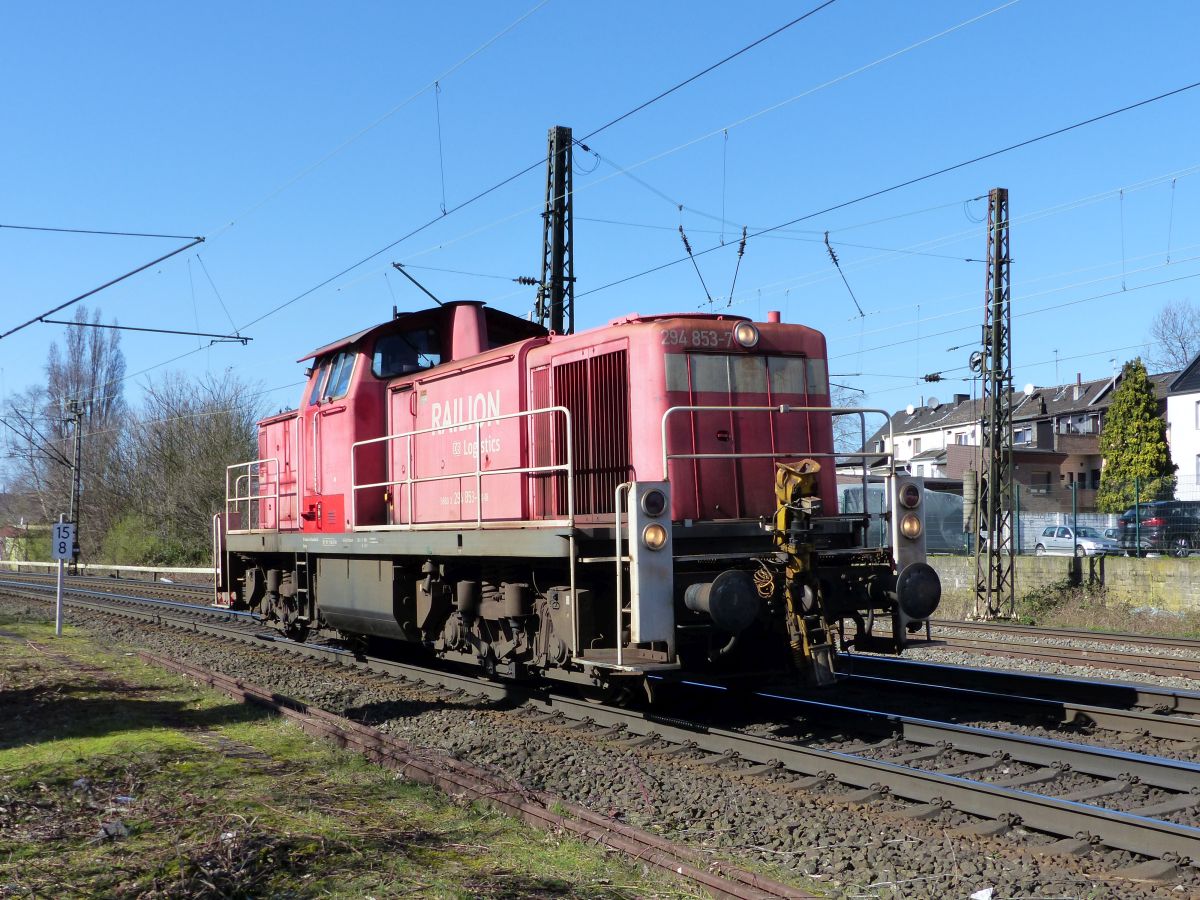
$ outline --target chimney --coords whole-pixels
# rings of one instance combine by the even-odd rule
[[[957,406],[962,404],[970,399],[969,394],[961,393],[955,393],[954,396],[954,405]]]
[[[1077,373],[1077,378],[1073,393],[1073,401],[1079,401],[1083,393],[1081,375],[1081,373]]]
[[[767,321],[769,323],[781,323],[781,313],[777,310],[768,310]]]

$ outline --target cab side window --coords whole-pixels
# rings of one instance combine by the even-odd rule
[[[322,393],[329,367],[329,358],[325,358],[317,367],[312,389],[308,401],[309,405],[318,403],[322,397]]]
[[[327,385],[322,398],[328,400],[340,398],[346,394],[353,371],[355,353],[348,351],[342,351],[332,361]]]

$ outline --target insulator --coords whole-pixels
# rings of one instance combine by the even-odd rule
[[[689,242],[687,238],[682,225],[679,225],[679,231],[684,247],[689,256],[692,255],[692,250]]]

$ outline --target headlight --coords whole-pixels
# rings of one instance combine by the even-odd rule
[[[651,523],[646,525],[642,532],[642,541],[645,546],[652,550],[660,550],[667,544],[668,534],[666,528],[662,525],[658,523]]]
[[[759,332],[756,326],[752,322],[744,321],[737,324],[734,329],[734,337],[738,344],[746,348],[752,348],[759,342]]]
[[[903,486],[899,492],[899,501],[904,508],[912,509],[919,505],[921,498],[921,489],[915,484],[910,483]]]
[[[922,530],[922,523],[919,516],[913,513],[908,513],[902,519],[900,525],[900,530],[903,536],[911,540],[915,540],[920,537]]]
[[[651,489],[642,497],[641,504],[642,510],[649,516],[657,518],[663,514],[666,508],[666,499],[665,495],[661,490],[655,489]]]

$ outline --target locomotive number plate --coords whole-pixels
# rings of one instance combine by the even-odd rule
[[[662,332],[662,346],[683,346],[709,348],[729,347],[732,343],[732,331],[720,331],[708,329],[670,329]]]

